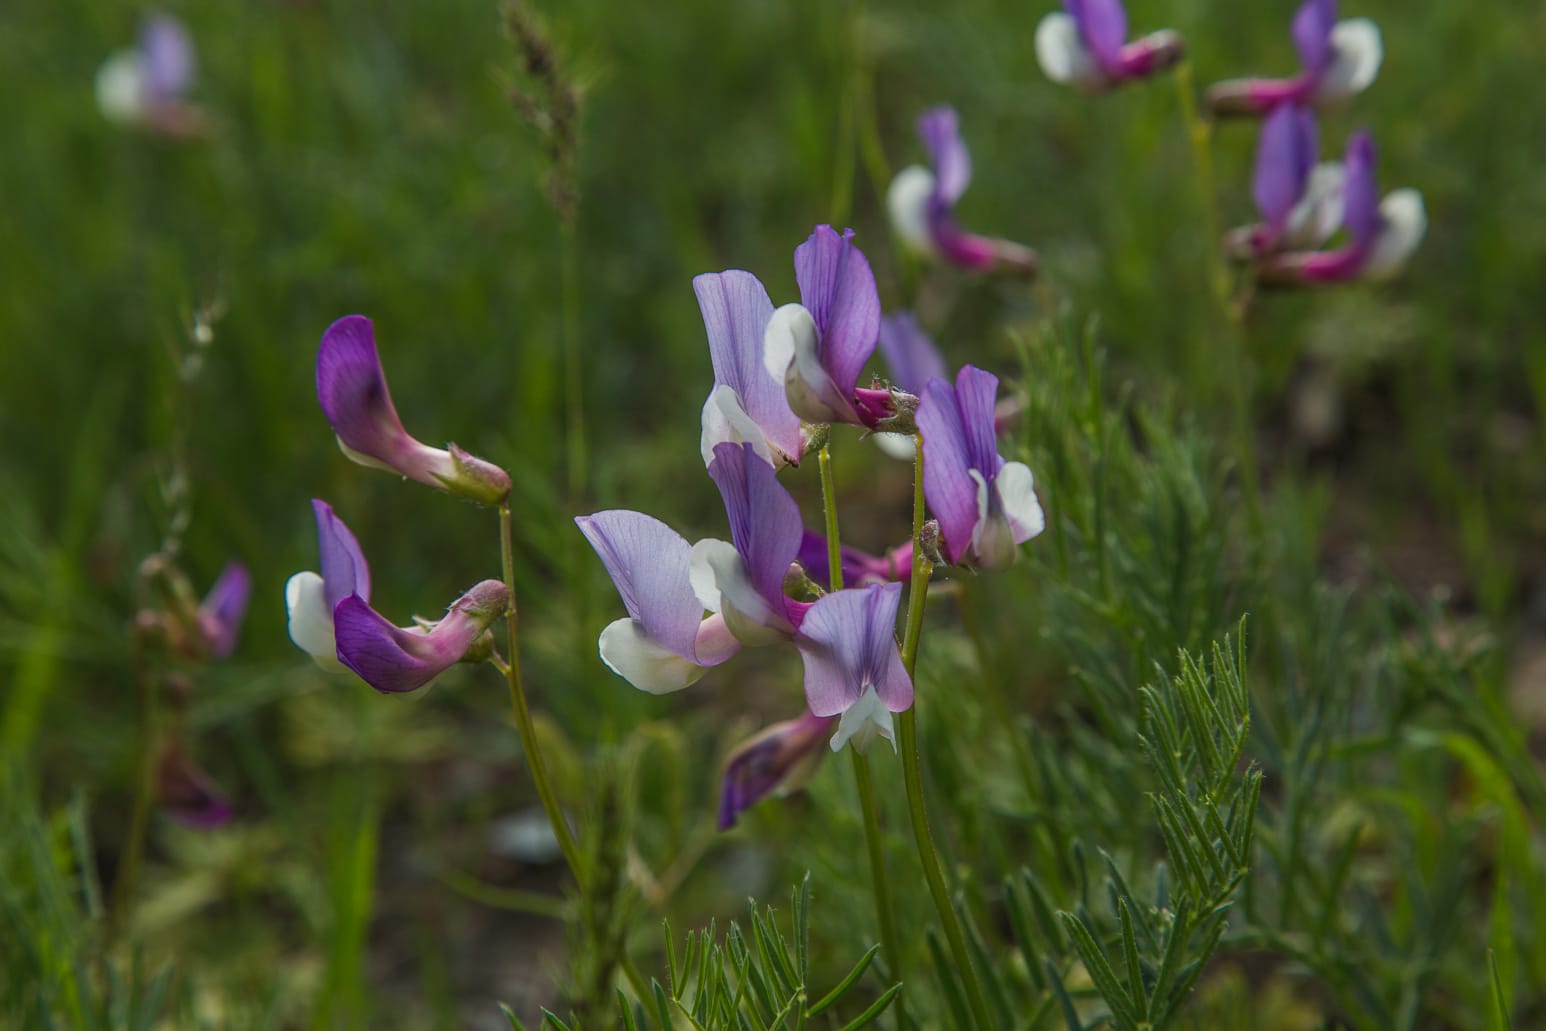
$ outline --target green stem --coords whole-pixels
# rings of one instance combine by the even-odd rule
[[[902,980],[901,955],[884,856],[883,845],[873,782],[867,757],[850,747],[853,768],[861,804],[872,884],[883,951],[893,979]],[[829,568],[828,583],[833,592],[843,589],[843,582],[836,500],[829,448],[823,444],[818,454],[823,503],[824,525],[827,541]]]
[[[109,937],[113,936],[122,928],[132,902],[147,833],[155,778],[155,695],[153,679],[136,644],[137,750],[136,775],[129,827],[120,854],[109,918]]]
[[[984,1031],[994,1026],[967,943],[963,927],[952,903],[928,819],[924,801],[917,734],[915,705],[900,714],[900,752],[911,822],[920,859],[931,896],[960,976],[967,990],[968,999],[975,1023]],[[905,630],[901,655],[910,678],[914,676],[928,589],[933,567],[920,544],[924,508],[923,473],[923,441],[920,433],[915,439],[915,480],[913,525],[914,553]]]

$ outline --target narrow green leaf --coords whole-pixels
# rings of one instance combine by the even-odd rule
[[[931,926],[926,933],[926,943],[933,962],[934,972],[954,1027],[966,1031],[972,1031],[973,1019],[966,1002],[963,989],[956,977],[955,968],[942,946],[935,930]]]
[[[1132,1008],[1131,1001],[1112,968],[1104,952],[1083,920],[1070,913],[1062,913],[1061,917],[1072,941],[1095,985],[1119,1026],[1130,1031],[1135,1031],[1140,1017]]]
[[[569,1025],[562,1020],[555,1014],[544,1007],[541,1011],[543,1015],[544,1027],[550,1026],[558,1031],[572,1031]]]
[[[875,943],[867,950],[839,983],[820,1000],[806,1010],[806,1018],[815,1018],[842,998],[862,976],[880,951],[881,946]]]
[[[510,1007],[503,1003],[499,1003],[499,1009],[506,1019],[512,1031],[525,1031],[525,1027],[523,1023],[516,1015]]]
[[[1118,899],[1118,913],[1121,924],[1123,945],[1128,977],[1128,993],[1134,1010],[1140,1014],[1146,1014],[1148,1010],[1148,1001],[1131,913],[1127,898]]]
[[[856,1018],[843,1026],[839,1031],[856,1031],[873,1023],[896,999],[900,995],[903,985],[899,983],[894,985],[878,998]]]
[[[1076,1007],[1065,986],[1060,972],[1050,958],[1045,964],[1051,987],[1064,1018],[1067,1031],[1083,1031],[1083,1026]]]
[[[1046,992],[1047,986],[1031,925],[1026,903],[1021,897],[1019,888],[1013,877],[1006,877],[1003,882],[1005,906],[1015,940],[1024,960],[1026,969],[1034,985],[1039,992]]]
[[[1489,1016],[1489,1031],[1510,1031],[1511,1024],[1505,988],[1501,977],[1496,954],[1493,949],[1488,949],[1488,960],[1490,975],[1491,998],[1492,1006]]]

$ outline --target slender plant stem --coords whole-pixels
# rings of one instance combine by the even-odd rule
[[[872,886],[883,949],[892,979],[902,980],[901,955],[884,855],[883,845],[873,782],[867,757],[851,746],[850,753],[862,811]],[[829,448],[824,444],[818,452],[829,566],[829,586],[833,591],[842,590],[843,582],[837,509]]]
[[[915,705],[900,714],[900,752],[911,822],[920,859],[931,896],[967,994],[974,1021],[984,1031],[994,1027],[959,917],[954,909],[928,819],[924,802],[917,734]],[[914,676],[928,589],[933,567],[920,543],[924,508],[923,473],[923,441],[920,433],[915,438],[915,478],[913,527],[914,553],[905,630],[901,653],[909,678]]]
[[[155,776],[155,684],[139,647],[136,643],[135,674],[137,709],[137,742],[136,775],[129,827],[121,850],[109,914],[109,937],[113,936],[122,928],[132,902],[147,833]]]

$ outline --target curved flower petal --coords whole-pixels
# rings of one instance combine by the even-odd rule
[[[252,580],[244,565],[238,562],[232,562],[226,566],[200,605],[198,612],[199,626],[208,644],[211,656],[216,659],[225,659],[236,649],[240,628],[250,599]]]
[[[665,694],[685,688],[700,679],[707,671],[707,667],[664,646],[650,635],[638,621],[626,616],[610,624],[602,631],[598,643],[600,657],[607,667],[637,688],[651,694]]]
[[[830,747],[833,752],[840,751],[844,745],[851,742],[854,748],[861,753],[865,753],[877,737],[885,740],[896,748],[892,715],[880,698],[874,687],[866,689],[857,701],[843,712],[836,731],[831,738]]]
[[[803,305],[791,303],[777,309],[767,328],[764,357],[768,373],[775,373],[783,385],[788,405],[799,417],[814,423],[858,422],[853,406],[837,385],[823,362],[820,333],[814,317]]]
[[[669,652],[689,662],[697,663],[696,641],[704,607],[699,601],[690,582],[691,545],[671,528],[649,515],[625,510],[610,510],[576,518],[575,522],[595,550],[617,588],[631,620],[638,623],[644,635]]]
[[[752,581],[743,558],[733,544],[718,539],[708,538],[698,541],[692,548],[691,580],[701,602],[711,611],[719,615],[737,640],[749,646],[761,646],[775,643],[793,633],[794,627],[788,618],[786,606],[766,597]]]
[[[1332,34],[1337,16],[1337,0],[1307,0],[1297,10],[1291,22],[1291,35],[1303,67],[1313,73],[1319,73],[1331,59],[1333,51]]]
[[[819,332],[820,365],[825,368],[845,400],[856,387],[860,372],[876,346],[881,310],[875,280],[867,259],[853,243],[853,231],[847,228],[840,236],[831,226],[821,225],[795,251],[795,269],[803,306],[811,313]]]
[[[910,312],[902,312],[883,318],[879,332],[879,347],[892,373],[892,383],[911,394],[919,394],[930,379],[947,377],[948,373],[945,361],[935,344],[919,325],[916,316]]]
[[[345,668],[338,659],[333,624],[333,607],[327,603],[324,579],[314,572],[307,571],[295,574],[287,581],[285,594],[288,617],[288,632],[293,642],[315,660],[319,666],[331,672],[343,672]]]
[[[911,250],[919,254],[930,254],[935,248],[929,226],[929,208],[936,184],[934,173],[921,165],[913,165],[902,169],[893,179],[887,191],[887,209],[894,231]]]
[[[1034,42],[1038,62],[1046,75],[1054,82],[1087,90],[1096,90],[1106,85],[1109,79],[1080,35],[1077,23],[1070,15],[1060,12],[1052,12],[1043,17],[1038,25]]]
[[[388,694],[416,690],[462,659],[487,628],[503,612],[509,596],[504,583],[487,579],[475,586],[450,606],[447,615],[428,631],[420,627],[400,628],[390,623],[355,594],[343,599],[334,610],[333,619],[340,661],[378,691]]]
[[[996,396],[999,380],[994,374],[967,364],[957,373],[955,393],[962,422],[969,464],[991,479],[1005,463],[997,452],[996,424]]]
[[[945,380],[930,380],[921,397],[915,421],[923,438],[925,493],[929,508],[940,523],[947,558],[953,563],[959,563],[968,548],[978,516],[977,487],[970,474],[971,462],[956,393]]]
[[[757,459],[748,447],[723,444],[715,448],[714,460],[707,469],[719,490],[725,505],[734,546],[744,562],[748,577],[759,594],[777,609],[782,610],[784,577],[799,551],[803,530],[798,504],[778,480],[774,469]]]
[[[1379,198],[1376,174],[1377,152],[1371,136],[1366,132],[1358,132],[1351,137],[1344,162],[1344,209],[1343,222],[1356,245],[1369,245],[1380,228]]]
[[[1343,221],[1345,187],[1343,167],[1340,162],[1323,162],[1315,166],[1309,174],[1302,198],[1287,218],[1280,242],[1283,247],[1306,248],[1319,246],[1332,236]]]
[[[1271,112],[1262,125],[1252,189],[1253,198],[1266,223],[1279,233],[1303,195],[1316,158],[1316,136],[1314,116],[1307,110],[1294,105],[1282,105]]]
[[[732,270],[719,273],[698,275],[693,282],[708,338],[716,385],[731,388],[749,420],[759,427],[768,444],[790,462],[799,462],[802,446],[799,417],[790,409],[783,390],[783,369],[775,379],[766,374],[762,355],[767,327],[773,315],[774,308],[761,282],[748,271]],[[713,445],[705,443],[705,463]],[[719,402],[720,410],[726,410],[725,402]]]
[[[163,104],[176,101],[194,82],[194,51],[190,37],[180,22],[168,14],[156,13],[146,19],[141,29],[139,44],[142,61],[144,100],[151,104]]]
[[[1001,468],[995,480],[995,486],[998,493],[1000,507],[1012,530],[1014,542],[1018,545],[1042,533],[1045,528],[1045,515],[1034,488],[1033,474],[1027,466],[1019,462],[1008,462]]]
[[[736,391],[727,385],[719,384],[714,387],[704,405],[701,417],[700,450],[705,465],[712,461],[713,448],[720,443],[747,444],[753,447],[760,458],[775,465],[784,458],[781,452],[776,458],[765,432],[745,410]]]
[[[1079,34],[1098,64],[1110,75],[1120,70],[1120,51],[1127,38],[1127,22],[1125,10],[1120,0],[1063,0],[1063,5],[1078,27]]]
[[[1376,281],[1387,279],[1399,272],[1426,233],[1427,217],[1421,193],[1412,189],[1401,189],[1388,194],[1380,204],[1381,227],[1371,247],[1363,268],[1363,277]]]
[[[835,592],[817,600],[806,615],[796,642],[804,660],[806,697],[811,712],[818,716],[839,716],[873,691],[884,708],[892,713],[906,710],[913,702],[913,687],[895,643],[895,623],[902,587],[895,583]]]
[[[801,787],[817,767],[821,754],[820,746],[830,732],[833,719],[815,716],[807,710],[800,719],[774,724],[738,746],[728,759],[724,770],[722,794],[718,817],[718,828],[725,831],[735,824],[741,812],[768,796],[779,797]]]
[[[917,132],[930,156],[935,178],[936,196],[947,205],[954,205],[970,184],[972,170],[970,155],[960,136],[958,115],[953,107],[942,105],[924,111],[917,120]]]
[[[1367,88],[1377,76],[1383,60],[1383,45],[1380,30],[1374,22],[1366,18],[1356,18],[1337,23],[1331,33],[1332,58],[1315,80],[1314,95],[1318,104],[1335,104],[1346,100]]]
[[[355,593],[368,602],[371,596],[371,581],[369,569],[357,539],[329,505],[318,499],[312,499],[317,528],[322,577],[329,611],[345,597]]]

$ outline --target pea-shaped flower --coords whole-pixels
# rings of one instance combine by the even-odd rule
[[[447,449],[430,448],[407,433],[394,407],[379,356],[370,319],[354,314],[337,320],[323,335],[317,359],[316,384],[319,401],[345,455],[359,464],[382,469],[490,505],[501,503],[510,493],[510,477],[501,469],[450,444]]]
[[[250,599],[252,581],[246,567],[237,561],[226,566],[199,606],[196,615],[197,624],[209,657],[218,660],[228,658],[235,650],[241,625]]]
[[[818,717],[808,710],[798,719],[774,724],[739,745],[727,760],[722,780],[722,793],[717,823],[720,830],[727,830],[736,823],[741,812],[769,796],[778,797],[797,790],[808,780],[819,764],[823,745],[831,734],[835,717]]]
[[[1185,53],[1181,37],[1172,30],[1160,30],[1128,43],[1127,16],[1121,0],[1063,0],[1064,12],[1048,13],[1038,25],[1035,38],[1036,55],[1044,73],[1053,81],[1089,91],[1104,91],[1130,80],[1147,77],[1174,66]]]
[[[713,461],[714,447],[721,443],[750,443],[758,455],[771,464],[798,464],[803,448],[800,418],[789,407],[782,377],[774,378],[766,371],[763,355],[766,330],[775,310],[762,283],[750,272],[731,270],[694,277],[693,284],[707,333],[716,384],[702,410],[701,453],[706,466]]]
[[[1031,470],[1020,462],[1008,462],[996,451],[995,406],[998,378],[969,364],[959,371],[954,388],[941,378],[930,381],[921,398],[916,420],[923,438],[925,498],[939,522],[945,555],[951,563],[972,565],[989,570],[1005,569],[1015,561],[1018,545],[1042,532],[1045,525],[1043,512],[1036,495]]]
[[[314,499],[312,503],[317,527],[321,574],[307,570],[293,575],[285,585],[289,633],[292,641],[325,669],[341,673],[346,668],[339,660],[334,627],[334,610],[344,598],[354,595],[368,603],[371,596],[371,578],[366,560],[355,536],[326,502]]]
[[[1207,90],[1207,102],[1215,115],[1262,115],[1285,103],[1325,108],[1340,105],[1368,87],[1378,75],[1383,56],[1382,36],[1376,24],[1365,17],[1339,21],[1337,0],[1305,0],[1292,19],[1291,34],[1302,65],[1300,74],[1284,79],[1248,78],[1229,80],[1214,84]]]
[[[960,137],[957,112],[947,105],[926,110],[918,119],[917,132],[930,156],[932,169],[916,164],[903,169],[893,180],[887,194],[888,212],[899,237],[917,253],[935,257],[972,271],[1006,270],[1024,274],[1035,274],[1038,260],[1033,250],[1013,242],[976,235],[964,231],[955,220],[954,206],[970,183],[972,169],[969,151]]]
[[[416,621],[413,626],[397,627],[378,613],[356,593],[343,598],[333,611],[338,660],[381,693],[401,693],[422,687],[453,665],[463,661],[481,661],[488,653],[484,636],[491,623],[505,614],[509,595],[503,582],[491,579],[480,582],[451,604],[445,616],[434,622]]]
[[[1334,162],[1317,163],[1317,141],[1314,115],[1307,108],[1285,104],[1268,115],[1262,125],[1251,192],[1263,221],[1233,230],[1225,239],[1225,250],[1238,259],[1260,258],[1277,250],[1318,247],[1336,231],[1343,217],[1344,178],[1342,164]]]
[[[891,713],[904,711],[913,704],[913,683],[899,655],[894,630],[903,585],[894,583],[840,591],[821,597],[805,614],[796,642],[804,662],[806,698],[811,713],[818,717],[841,717],[829,746],[835,752],[851,741],[862,753],[878,736],[895,745]]]
[[[166,136],[181,137],[196,135],[203,127],[203,114],[187,102],[186,95],[194,82],[195,60],[193,45],[182,24],[170,15],[158,12],[143,19],[136,48],[115,53],[101,66],[96,79],[97,104],[105,117],[114,122],[140,127]]]

